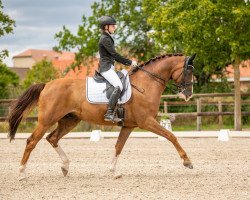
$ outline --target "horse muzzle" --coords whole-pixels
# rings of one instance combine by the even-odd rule
[[[192,97],[192,93],[193,92],[189,91],[186,90],[178,94],[180,98],[184,99],[185,101],[189,101]]]

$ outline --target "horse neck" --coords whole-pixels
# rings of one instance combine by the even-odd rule
[[[149,64],[144,66],[143,68],[149,72],[154,74],[160,77],[166,81],[166,83],[168,82],[172,75],[176,67],[181,62],[185,59],[184,56],[172,56],[170,57],[166,57],[155,61]],[[155,98],[159,96],[160,97],[164,91],[166,87],[162,84],[157,81],[163,82],[162,81],[158,79],[158,81],[155,80],[146,73],[140,70],[139,70],[135,75],[132,80],[135,84],[141,87],[146,91],[150,91],[148,97],[151,98]]]
[[[132,83],[144,89],[145,90],[145,94],[149,97],[147,98],[155,98],[159,96],[159,98],[162,94],[165,88],[165,86],[159,82],[163,82],[162,81],[158,79],[158,82],[146,73],[144,71],[138,70],[131,78]],[[169,80],[170,76],[168,78],[168,72],[169,74],[171,70],[171,66],[166,66],[167,63],[165,59],[163,60],[164,59],[157,61],[156,61],[145,66],[143,68],[149,72],[154,74],[162,78],[167,81]],[[164,69],[165,66],[165,71]]]

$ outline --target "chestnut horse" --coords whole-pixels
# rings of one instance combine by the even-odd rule
[[[69,167],[69,160],[64,152],[58,143],[61,138],[68,133],[82,120],[92,123],[102,125],[118,125],[111,122],[104,121],[104,115],[107,109],[107,105],[89,103],[86,98],[86,79],[75,79],[63,78],[51,81],[47,83],[36,84],[27,89],[17,101],[10,112],[9,119],[9,135],[10,141],[14,139],[18,127],[22,119],[37,105],[39,109],[38,118],[38,124],[32,134],[27,140],[26,147],[20,165],[20,180],[25,179],[25,170],[30,154],[49,128],[57,123],[57,128],[46,137],[46,138],[59,155],[63,163],[61,168],[64,176],[68,173]],[[125,108],[125,115],[124,126],[122,126],[115,148],[115,155],[110,170],[114,173],[118,157],[122,150],[125,143],[133,129],[136,127],[150,131],[167,139],[174,145],[185,166],[191,169],[193,168],[192,164],[186,153],[179,143],[174,134],[162,127],[156,120],[160,103],[160,99],[168,81],[173,79],[182,97],[188,100],[192,95],[193,66],[192,65],[195,55],[190,57],[186,57],[180,54],[168,54],[166,55],[158,56],[130,71],[130,80],[133,87],[131,99],[122,106]]]

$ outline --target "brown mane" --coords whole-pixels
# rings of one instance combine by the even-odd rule
[[[179,56],[183,56],[183,54],[179,53],[172,53],[170,54],[166,54],[157,56],[153,58],[152,58],[149,60],[139,65],[139,67],[142,67],[148,65],[150,63],[156,62],[155,61],[166,57]]]

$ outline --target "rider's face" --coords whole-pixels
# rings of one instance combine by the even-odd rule
[[[109,28],[109,32],[113,34],[117,28],[117,25],[109,25],[108,28]]]

